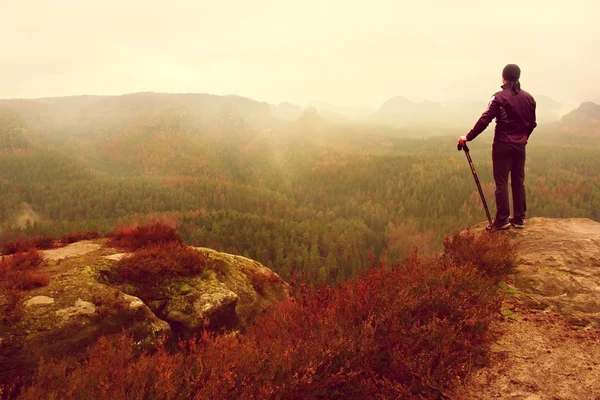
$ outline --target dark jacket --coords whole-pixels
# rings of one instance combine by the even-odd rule
[[[484,131],[492,120],[496,117],[496,124],[494,142],[510,143],[517,144],[526,144],[529,137],[537,125],[536,120],[536,103],[533,97],[528,93],[522,90],[516,95],[512,90],[509,83],[502,86],[503,90],[496,93],[491,99],[487,109],[479,119],[473,128],[467,135],[467,140],[470,141],[476,138],[480,133]]]

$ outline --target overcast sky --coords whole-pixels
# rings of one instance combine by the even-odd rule
[[[488,97],[499,87],[501,71],[505,63],[518,63],[522,69],[522,87],[534,93],[548,95],[563,103],[600,99],[600,0],[553,1],[415,0],[380,1],[334,0],[269,1],[265,0],[97,0],[0,0],[0,98],[57,96],[87,94],[119,94],[142,91],[235,94],[273,103],[288,101],[303,104],[316,99],[340,105],[360,105],[377,107],[390,96],[403,95],[415,100],[429,99],[443,101],[459,98]]]

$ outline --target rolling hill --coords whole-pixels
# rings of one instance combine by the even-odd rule
[[[591,137],[600,138],[600,105],[590,102],[584,102],[576,109],[568,113],[561,118],[557,125],[561,132],[571,135],[578,136]]]

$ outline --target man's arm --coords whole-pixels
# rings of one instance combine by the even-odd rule
[[[536,103],[534,99],[533,101],[531,115],[531,122],[529,128],[528,134],[527,136],[529,137],[533,131],[537,126],[536,117]]]
[[[500,103],[499,99],[495,96],[493,96],[488,105],[488,107],[479,119],[471,131],[466,135],[467,141],[470,141],[476,138],[479,134],[483,132],[494,118],[498,115],[500,108]]]

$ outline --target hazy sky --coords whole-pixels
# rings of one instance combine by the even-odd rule
[[[83,94],[118,94],[143,91],[236,94],[274,103],[288,101],[303,104],[316,99],[342,105],[363,105],[376,107],[392,95],[403,95],[413,99],[447,100],[464,97],[490,96],[499,87],[501,71],[506,63],[518,63],[522,69],[522,86],[535,94],[545,94],[565,103],[600,99],[600,1],[572,0],[568,1],[404,0],[389,1],[317,0],[288,1],[244,0],[159,0],[0,0],[0,98],[57,96]]]

